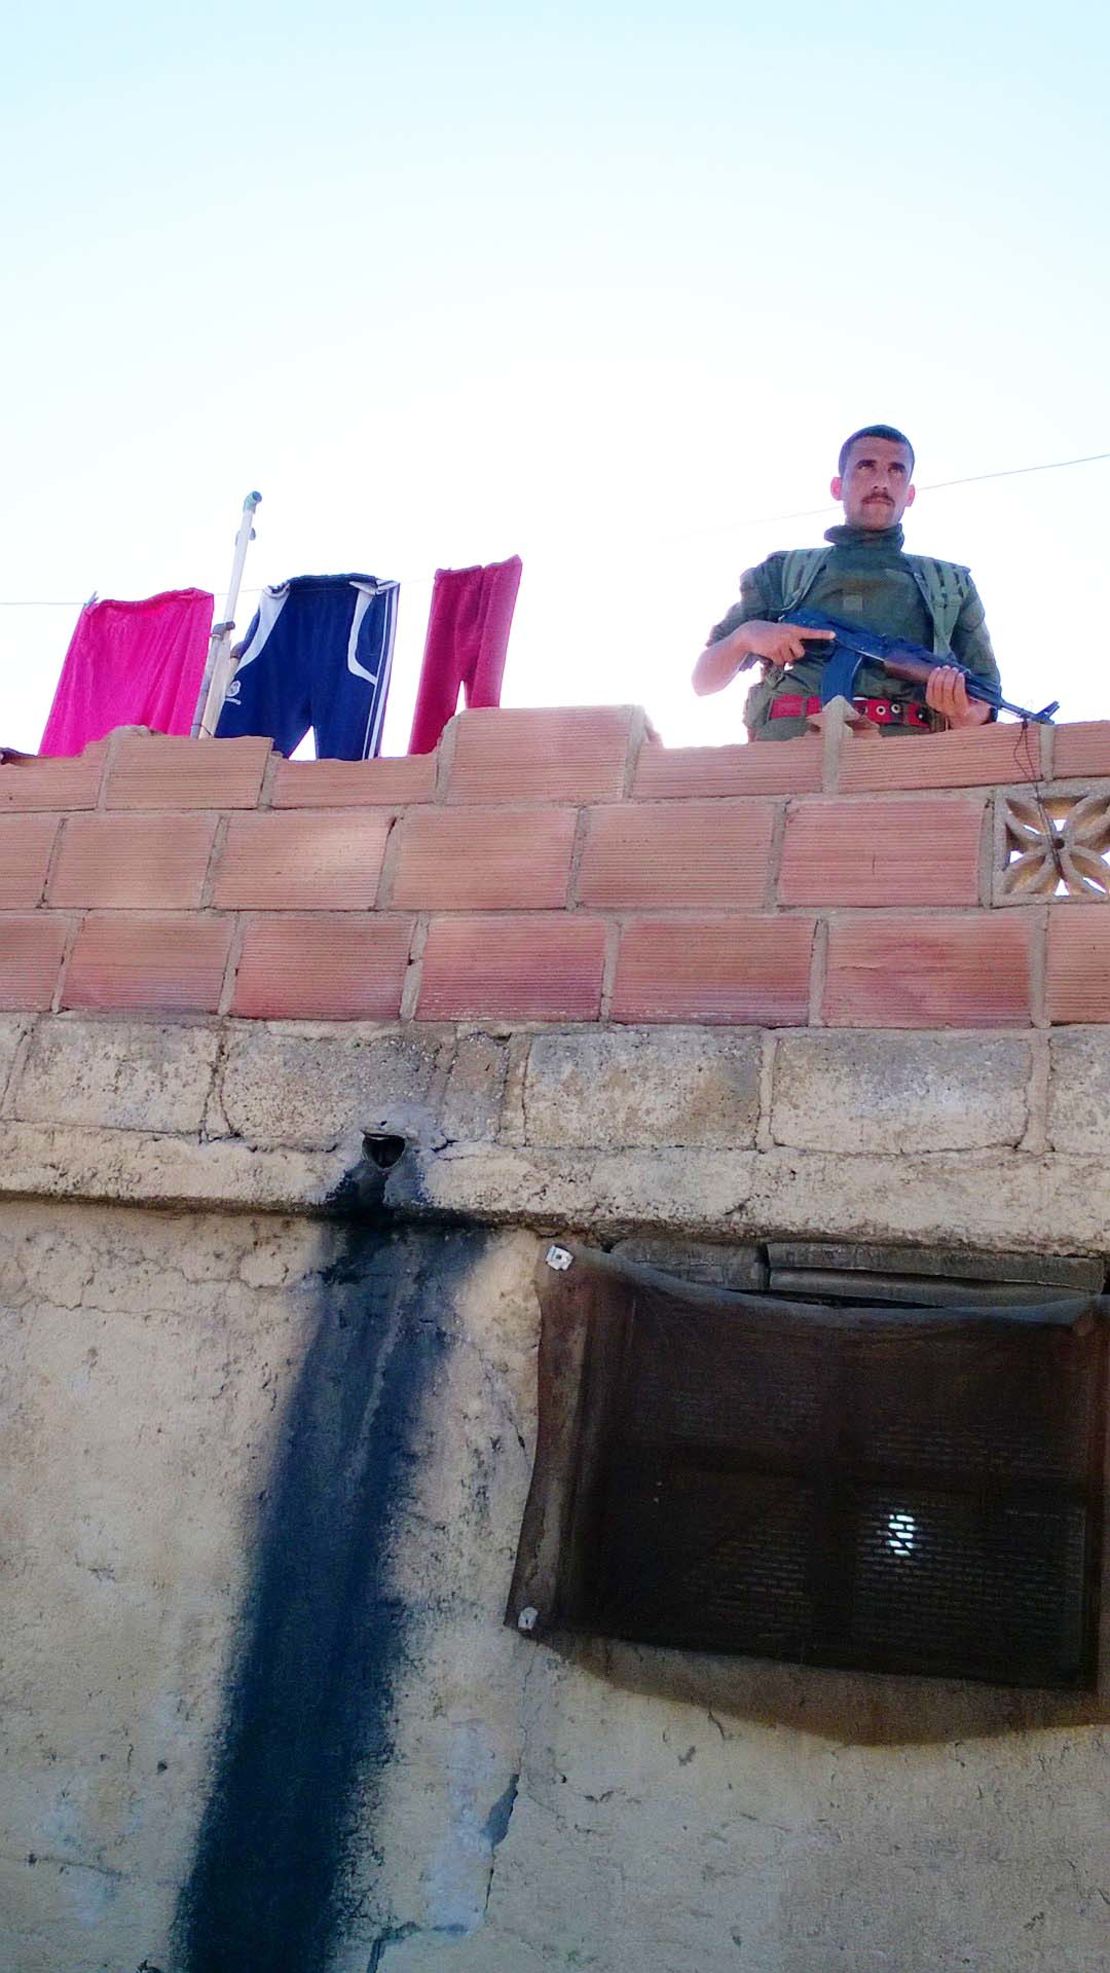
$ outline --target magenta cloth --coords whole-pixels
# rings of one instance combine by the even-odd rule
[[[213,615],[213,596],[193,588],[161,593],[139,601],[102,600],[83,607],[69,646],[40,748],[42,755],[65,756],[79,754],[89,744],[121,725],[142,725],[164,734],[190,733],[205,665]]]
[[[460,689],[464,689],[468,708],[498,706],[509,636],[523,566],[518,556],[504,562],[436,573],[409,750],[414,755],[434,751],[445,725],[457,709]]]

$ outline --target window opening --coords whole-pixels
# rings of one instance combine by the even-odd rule
[[[566,1244],[570,1267],[538,1270],[543,1310],[539,1447],[508,1613],[514,1625],[526,1609],[532,1636],[563,1627],[658,1644],[844,1666],[1041,1686],[1090,1687],[1097,1661],[1108,1337],[1101,1262],[1080,1257],[960,1256],[982,1288],[987,1266],[1012,1275],[1043,1268],[1055,1281],[1003,1281],[1025,1299],[915,1307],[897,1299],[905,1280],[926,1276],[920,1253],[794,1245],[765,1249],[767,1271],[819,1275],[828,1290],[823,1302],[774,1293],[737,1293]]]
[[[904,1511],[894,1511],[887,1516],[887,1544],[896,1555],[908,1557],[913,1555],[917,1541],[918,1527],[914,1516]]]

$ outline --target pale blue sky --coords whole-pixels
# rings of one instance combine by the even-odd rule
[[[0,102],[5,217],[0,316],[8,389],[0,599],[135,595],[195,582],[222,594],[242,495],[264,493],[245,583],[349,567],[402,578],[401,624],[387,750],[404,750],[434,567],[523,555],[525,567],[504,695],[512,703],[641,701],[672,741],[738,737],[741,691],[696,703],[687,680],[706,630],[734,598],[740,569],[775,547],[818,539],[833,512],[785,523],[761,518],[821,508],[843,433],[872,418],[902,424],[918,444],[918,485],[1110,449],[1105,231],[1108,26],[1075,5],[912,8],[712,5],[370,6],[154,9],[49,7],[7,32]],[[973,564],[1008,688],[1082,718],[1107,712],[1109,463],[928,493],[908,518],[908,545]],[[76,609],[0,609],[0,742],[36,747]]]

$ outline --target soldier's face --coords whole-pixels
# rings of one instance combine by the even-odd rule
[[[915,497],[911,458],[907,447],[886,439],[868,438],[857,441],[849,456],[843,476],[835,476],[830,486],[834,499],[842,503],[848,524],[877,531],[896,524]]]

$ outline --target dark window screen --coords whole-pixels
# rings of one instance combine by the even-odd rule
[[[1035,1307],[961,1310],[832,1308],[715,1291],[576,1250],[566,1271],[540,1270],[544,1333],[541,1349],[541,1439],[509,1615],[539,1631],[563,1626],[647,1642],[834,1665],[1046,1686],[1086,1687],[1095,1680],[1105,1423],[1106,1304],[1091,1296]]]

